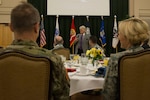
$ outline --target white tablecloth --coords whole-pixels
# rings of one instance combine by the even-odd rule
[[[99,78],[101,77],[97,78],[93,76],[88,75],[90,76],[80,76],[75,74],[73,75],[69,75],[70,79],[70,96],[74,94],[78,93],[82,91],[94,89],[99,89],[103,88],[104,78]]]

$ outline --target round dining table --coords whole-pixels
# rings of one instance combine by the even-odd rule
[[[103,87],[104,82],[104,78],[102,77],[96,77],[89,74],[90,75],[79,75],[75,72],[70,72],[68,73],[70,80],[70,96],[71,96],[77,93],[88,90],[97,89],[102,89]]]

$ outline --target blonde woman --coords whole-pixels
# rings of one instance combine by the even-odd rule
[[[149,37],[149,33],[148,24],[144,21],[140,19],[136,18],[131,18],[120,22],[119,25],[119,34],[118,38],[119,38],[121,44],[121,48],[126,49],[126,51],[121,52],[114,54],[111,55],[110,58],[108,66],[107,74],[106,75],[105,80],[103,93],[104,97],[104,100],[119,100],[118,95],[119,91],[118,90],[118,84],[117,80],[118,76],[118,59],[122,56],[128,53],[139,51],[145,49],[141,46],[146,42],[144,41],[148,41]]]

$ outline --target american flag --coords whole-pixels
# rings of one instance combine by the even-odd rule
[[[41,15],[41,19],[40,28],[40,47],[44,47],[42,46],[46,45],[46,39],[45,32],[43,19],[43,15]]]

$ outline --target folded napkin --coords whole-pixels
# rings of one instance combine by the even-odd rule
[[[98,69],[95,74],[94,76],[97,77],[104,77],[106,73],[106,67],[102,67],[98,68]]]
[[[74,68],[66,68],[67,72],[75,72],[77,70]]]

